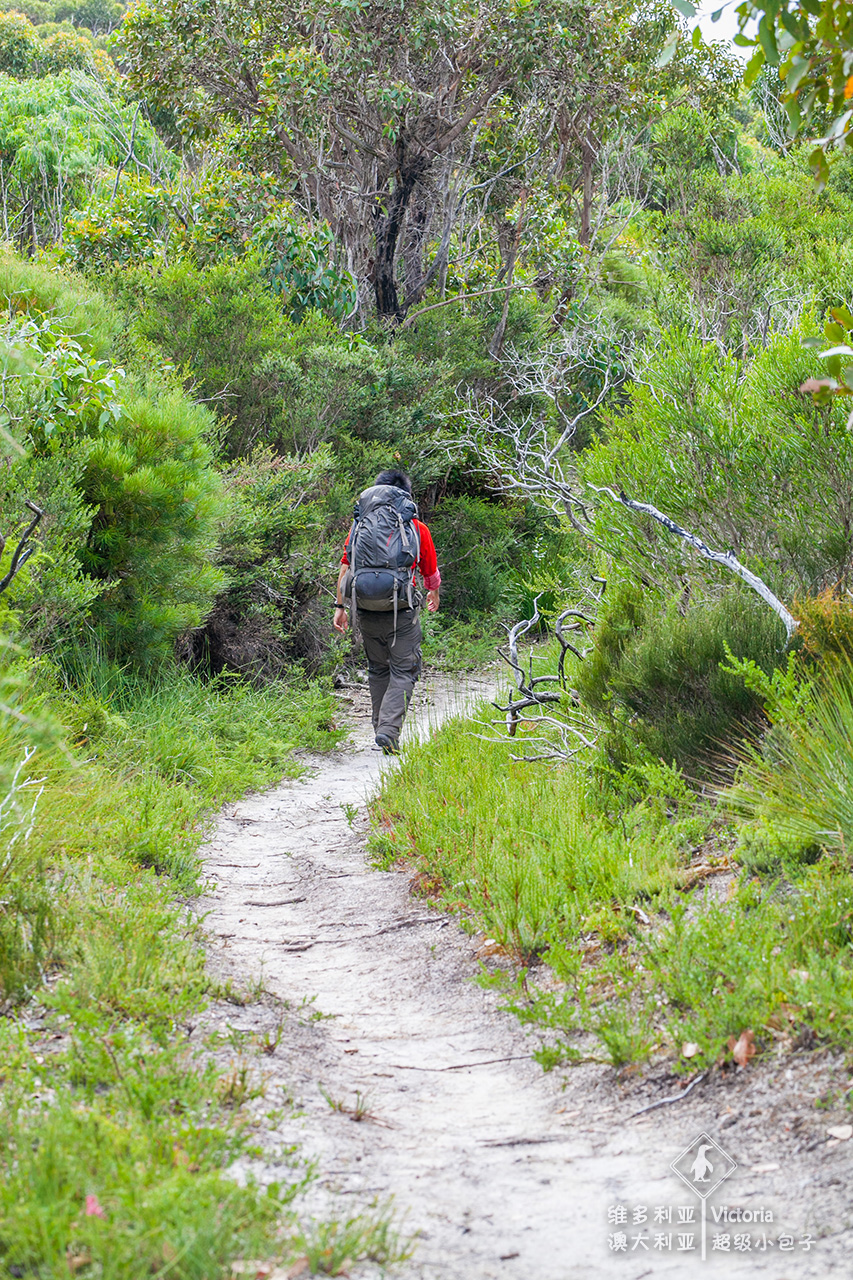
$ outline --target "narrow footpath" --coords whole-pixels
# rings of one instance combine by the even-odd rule
[[[582,1280],[714,1276],[810,1280],[850,1276],[849,1145],[796,1163],[768,1159],[768,1136],[749,1138],[747,1081],[723,1094],[710,1084],[691,1100],[631,1119],[654,1096],[635,1079],[626,1087],[606,1068],[546,1074],[529,1058],[533,1044],[513,1017],[497,1010],[495,997],[471,980],[478,968],[473,941],[451,920],[410,895],[408,872],[371,870],[365,849],[367,800],[390,762],[373,748],[364,691],[347,691],[355,727],[352,741],[338,753],[310,759],[307,776],[226,808],[204,853],[211,894],[198,905],[211,939],[210,967],[223,981],[263,987],[265,997],[245,1006],[218,1006],[221,1027],[237,1044],[264,1044],[251,1066],[264,1081],[264,1095],[254,1103],[267,1156],[251,1163],[252,1174],[268,1181],[283,1176],[282,1147],[295,1143],[319,1172],[303,1202],[306,1215],[348,1217],[392,1197],[405,1232],[418,1235],[414,1257],[393,1272],[404,1280]],[[771,1236],[791,1230],[794,1250],[712,1251],[709,1210],[706,1262],[694,1251],[679,1251],[678,1207],[699,1204],[668,1166],[702,1129],[730,1142],[739,1166],[728,1196],[715,1194],[713,1204],[753,1205],[775,1213]],[[423,734],[490,686],[485,678],[466,682],[432,679],[420,687],[405,735]],[[653,1223],[656,1208],[670,1207],[672,1225]],[[746,1118],[720,1135],[722,1114]],[[352,1270],[353,1277],[379,1276],[373,1264]],[[631,1223],[639,1205],[648,1211],[645,1226]],[[808,1228],[816,1241],[805,1250],[799,1242]],[[773,1102],[771,1080],[757,1109]]]

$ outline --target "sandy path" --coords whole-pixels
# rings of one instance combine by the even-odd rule
[[[471,940],[451,921],[409,896],[407,873],[373,871],[364,857],[365,801],[387,765],[365,732],[364,697],[355,697],[361,725],[347,750],[312,760],[313,774],[226,809],[206,850],[206,869],[216,889],[201,905],[211,934],[211,964],[217,972],[247,981],[262,974],[266,990],[293,1010],[312,998],[322,1021],[291,1012],[276,1052],[260,1058],[267,1094],[255,1105],[260,1119],[277,1105],[281,1113],[265,1124],[269,1158],[255,1164],[254,1174],[273,1179],[283,1172],[273,1151],[284,1142],[297,1142],[321,1172],[308,1194],[307,1212],[346,1215],[390,1194],[419,1238],[416,1256],[399,1270],[406,1280],[593,1280],[704,1276],[798,1278],[853,1275],[847,1192],[852,1142],[830,1151],[789,1164],[768,1159],[767,1141],[749,1139],[747,1083],[732,1089],[632,1120],[630,1114],[656,1094],[620,1089],[609,1070],[546,1076],[529,1058],[531,1045],[513,1017],[496,1011],[493,998],[469,980],[476,969]],[[652,1225],[654,1207],[677,1207],[699,1203],[675,1180],[668,1163],[704,1128],[722,1140],[741,1166],[726,1195],[717,1192],[712,1203],[772,1207],[775,1236],[782,1230],[824,1236],[807,1251],[712,1252],[709,1226],[707,1261],[678,1249],[677,1226]],[[466,687],[436,683],[421,688],[406,734],[421,733],[485,685],[469,681]],[[274,1002],[227,1011],[234,1033],[271,1033],[280,1017]],[[625,1252],[609,1248],[608,1207],[647,1205],[647,1226],[628,1226]],[[372,1116],[355,1124],[349,1114],[332,1109],[321,1092],[353,1109],[361,1098]],[[672,1232],[671,1248],[653,1246],[658,1232]]]

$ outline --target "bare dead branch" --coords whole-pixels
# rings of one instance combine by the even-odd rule
[[[28,500],[24,504],[34,515],[19,541],[11,560],[9,569],[4,577],[0,581],[0,595],[4,592],[32,555],[36,548],[28,544],[33,533],[45,514],[43,510]],[[6,539],[0,533],[0,557],[6,548]]]
[[[740,578],[774,610],[785,626],[789,642],[799,626],[797,621],[783,603],[760,578],[740,562],[731,550],[725,552],[715,551],[696,535],[684,529],[669,517],[650,504],[635,501],[607,486],[588,486],[596,492],[603,493],[630,510],[648,516],[693,547],[704,558],[725,568]]]

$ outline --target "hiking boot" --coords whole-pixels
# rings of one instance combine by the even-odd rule
[[[395,755],[399,753],[399,748],[396,740],[385,734],[379,733],[375,736],[375,744],[380,747],[385,755]]]

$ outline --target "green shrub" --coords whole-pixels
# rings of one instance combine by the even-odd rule
[[[798,634],[807,653],[816,660],[840,661],[845,664],[853,663],[853,601],[847,591],[828,587],[815,597],[800,597],[794,602],[793,610],[799,623]]]
[[[134,128],[135,106],[108,90],[104,83],[85,71],[72,69],[34,79],[18,80],[0,73],[0,150],[3,154],[5,227],[6,237],[15,225],[17,245],[34,255],[41,247],[62,241],[64,213],[85,203],[89,192],[109,182],[104,170],[125,163],[132,174],[154,170],[166,175],[176,169],[176,159],[167,151],[148,122],[141,116]],[[56,53],[80,61],[80,37],[72,32],[60,32],[51,39],[58,43]],[[113,75],[116,71],[107,55],[85,42],[84,55]],[[134,130],[134,158],[127,158],[127,141]],[[50,55],[41,41],[35,41],[46,58]],[[75,330],[79,334],[87,329],[85,321]],[[5,275],[9,267],[2,265],[0,275]]]
[[[557,529],[522,505],[484,498],[475,494],[449,495],[438,501],[428,516],[429,526],[439,552],[443,580],[441,605],[457,618],[469,618],[478,614],[496,613],[501,617],[515,602],[519,578],[528,569],[531,542],[537,533],[548,552],[559,553],[561,540]]]
[[[543,771],[512,761],[511,753],[522,745],[522,736],[507,744],[482,741],[471,724],[457,719],[436,733],[429,742],[404,751],[399,768],[385,776],[376,809],[391,831],[390,855],[410,859],[446,903],[469,907],[483,928],[521,960],[546,952],[583,928],[596,928],[592,918],[606,901],[629,906],[639,894],[654,897],[674,885],[682,851],[697,825],[689,806],[671,821],[672,806],[647,778],[643,796],[610,822],[597,808],[595,794],[582,767]],[[483,706],[476,717],[485,720],[490,712]]]
[[[610,754],[625,763],[639,744],[656,756],[685,768],[706,767],[728,749],[729,742],[742,736],[761,713],[761,699],[723,666],[729,653],[752,659],[769,672],[778,662],[785,631],[770,610],[746,591],[732,587],[719,596],[691,603],[682,614],[683,597],[665,604],[658,594],[625,582],[605,597],[595,630],[592,651],[574,676],[576,689],[593,710],[608,717]]]
[[[848,663],[823,669],[819,680],[812,685],[805,684],[796,706],[782,704],[768,709],[774,730],[762,746],[751,749],[733,786],[725,793],[729,801],[739,812],[771,826],[782,838],[806,849],[815,845],[837,851],[849,859],[853,845],[853,671]]]
[[[37,316],[16,315],[2,334],[6,424],[28,452],[11,454],[4,484],[9,500],[20,506],[26,495],[48,511],[46,546],[14,583],[10,597],[34,642],[43,648],[53,644],[59,631],[78,630],[82,621],[95,627],[106,652],[144,666],[168,658],[177,635],[201,623],[223,580],[214,563],[218,525],[226,506],[208,440],[212,425],[209,413],[170,385],[169,373],[152,370],[144,382],[125,379],[123,370],[91,354],[85,334],[76,339],[44,307],[61,308],[66,298],[44,267],[15,265],[15,297]]]
[[[273,355],[286,340],[288,326],[279,304],[260,278],[258,264],[252,260],[218,262],[201,269],[185,259],[158,272],[140,269],[113,280],[120,298],[135,311],[133,329],[142,339],[170,358],[201,397],[216,404],[228,455],[243,456],[259,443],[274,441],[282,404],[261,369],[264,359]]]
[[[761,575],[781,598],[810,594],[844,578],[853,557],[853,532],[848,515],[853,498],[853,436],[847,427],[847,411],[838,403],[819,408],[799,388],[814,371],[814,354],[802,348],[802,337],[815,331],[812,321],[788,335],[777,335],[745,366],[688,332],[666,332],[639,380],[627,388],[625,401],[608,417],[606,438],[590,447],[581,460],[585,480],[621,489],[631,498],[650,503],[719,550],[733,546],[741,560]],[[596,537],[617,562],[672,593],[684,577],[719,584],[725,572],[702,561],[681,541],[656,524],[604,499],[597,508]]]
[[[52,330],[79,341],[94,359],[103,360],[111,353],[124,326],[123,316],[105,297],[81,276],[67,269],[60,270],[24,259],[6,248],[0,247],[0,298],[3,302],[3,310],[11,314],[20,312],[28,316],[50,315]]]

